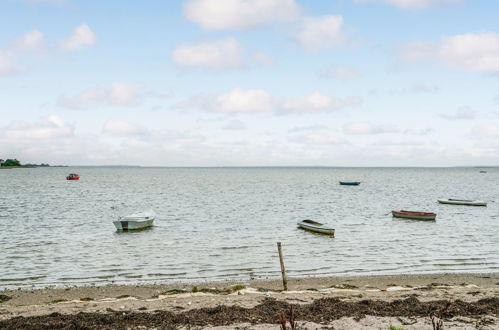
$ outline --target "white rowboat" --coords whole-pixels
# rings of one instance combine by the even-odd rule
[[[328,227],[321,223],[311,220],[306,219],[308,220],[303,220],[297,223],[298,227],[307,230],[323,234],[331,235],[334,236],[335,230],[335,229]]]
[[[155,218],[155,213],[150,210],[144,212],[133,214],[123,217],[119,217],[117,221],[112,221],[118,231],[122,231],[135,230],[146,228],[152,226]]]
[[[439,203],[446,204],[459,205],[478,206],[487,206],[487,203],[482,201],[474,200],[468,200],[450,199],[447,199],[443,200],[438,200]]]

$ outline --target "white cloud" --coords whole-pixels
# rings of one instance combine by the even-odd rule
[[[217,30],[230,29],[242,29],[253,28],[258,26],[290,21],[297,19],[301,10],[294,0],[192,0],[187,2],[184,8],[185,16],[191,21],[200,25],[205,29]]]
[[[143,135],[148,134],[146,130],[138,125],[133,124],[123,120],[110,120],[105,122],[102,131],[103,133],[115,136],[132,136]]]
[[[58,101],[58,105],[64,107],[74,109],[88,108],[94,106],[133,106],[137,105],[141,102],[143,95],[142,86],[119,82],[111,84],[110,88],[105,88],[97,87],[88,89],[77,95],[71,97],[61,96]]]
[[[303,46],[312,51],[315,51],[324,48],[330,48],[338,45],[344,41],[341,29],[343,24],[343,17],[339,15],[327,15],[319,17],[310,17],[304,18],[304,20],[300,30],[297,35],[297,39]]]
[[[402,8],[413,8],[411,9],[425,8],[436,5],[444,4],[457,3],[462,0],[354,0],[359,3],[370,2],[381,2],[396,6]]]
[[[96,36],[87,24],[81,24],[75,28],[72,35],[66,40],[61,43],[61,49],[69,51],[81,49],[87,46],[96,45]]]
[[[4,76],[16,74],[26,70],[25,66],[18,64],[16,60],[20,52],[27,52],[39,50],[43,45],[43,34],[37,30],[32,31],[28,32],[22,37],[18,39],[13,41],[10,45],[4,48],[0,48],[0,76]]]
[[[16,51],[34,51],[39,49],[43,46],[44,40],[43,33],[37,30],[32,31],[28,32],[21,38],[15,41],[11,44],[10,48]]]
[[[41,118],[38,122],[32,124],[22,121],[13,122],[4,129],[3,136],[13,140],[43,140],[60,138],[72,136],[74,135],[74,127],[56,115],[53,115],[45,118]]]
[[[455,113],[450,115],[448,114],[441,114],[440,116],[443,118],[450,120],[468,120],[475,119],[476,117],[476,111],[471,108],[472,107],[466,106],[462,106],[457,109]]]
[[[232,90],[215,96],[203,97],[198,97],[182,103],[178,108],[197,108],[213,112],[228,113],[252,113],[273,112],[281,114],[288,114],[313,113],[338,110],[342,108],[358,106],[362,104],[362,99],[358,97],[349,97],[341,99],[328,96],[316,91],[308,95],[296,98],[279,98],[275,97],[265,90],[261,89],[246,89],[236,88]]]
[[[259,89],[251,90],[244,90],[237,88],[228,92],[221,94],[215,98],[211,107],[213,111],[227,113],[237,113],[260,112],[268,111],[272,110],[273,104],[272,96],[264,90]]]
[[[111,87],[108,96],[109,100],[108,101],[109,104],[117,106],[133,106],[139,104],[142,96],[141,92],[141,86],[124,83],[115,83],[111,85]]]
[[[391,133],[395,133],[399,131],[395,126],[387,125],[377,125],[366,122],[358,122],[356,123],[351,123],[347,124],[343,127],[343,131],[345,134],[358,135],[367,135],[376,134]]]
[[[351,97],[343,99],[329,97],[316,91],[309,95],[293,99],[288,99],[281,102],[280,109],[282,112],[307,113],[335,110],[341,108],[358,106],[362,104],[362,100],[357,97]]]
[[[232,38],[227,38],[227,39],[211,42],[202,42],[190,44],[183,44],[174,49],[171,56],[173,61],[179,66],[187,68],[206,68],[214,70],[229,69],[239,68],[243,66],[242,53],[242,47],[236,39]]]
[[[483,32],[481,33],[470,33],[445,37],[438,43],[421,42],[411,43],[404,46],[401,52],[401,58],[408,62],[415,62],[425,60],[436,61],[445,65],[472,72],[478,72],[499,73],[499,34],[492,32]]]

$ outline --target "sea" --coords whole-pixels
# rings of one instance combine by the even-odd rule
[[[330,168],[326,167],[174,168],[49,167],[0,170],[0,289],[35,287],[118,284],[193,283],[212,281],[244,281],[280,278],[280,270],[276,243],[281,241],[287,274],[291,278],[350,275],[448,273],[460,272],[488,273],[499,271],[499,168],[488,168],[484,174],[476,168]],[[135,232],[117,232],[112,222],[122,215],[153,209],[157,216],[153,227]],[[297,222],[304,219],[313,219],[336,229],[335,238],[297,229]],[[392,218],[391,211],[399,209],[437,213],[436,221],[420,221]],[[437,198],[479,199],[488,202],[487,207],[478,207],[438,204]],[[80,174],[80,181],[66,181],[65,176],[72,172]],[[340,186],[340,181],[361,181],[360,186]]]

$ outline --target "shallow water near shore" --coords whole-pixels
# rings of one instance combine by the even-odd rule
[[[499,203],[495,201],[499,192],[499,169],[487,169],[487,174],[473,168],[33,168],[0,171],[0,247],[0,288],[9,288],[58,284],[127,283],[264,279],[278,277],[280,273],[275,242],[282,242],[289,277],[450,272],[499,272]],[[118,233],[111,222],[119,216],[145,209],[154,209],[158,217],[153,228],[136,232]],[[309,218],[326,223],[336,229],[336,238],[310,233],[296,228],[296,221]],[[433,222],[393,219],[389,213],[393,208],[437,212],[437,220]],[[437,204],[439,198],[479,199],[488,202],[488,207],[469,207]],[[362,180],[361,186],[339,186],[338,180]],[[65,177],[69,172],[78,172],[82,178],[78,181],[66,182]]]

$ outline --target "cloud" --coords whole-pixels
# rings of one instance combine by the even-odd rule
[[[145,135],[147,134],[147,130],[137,125],[128,122],[123,120],[110,120],[106,121],[103,127],[102,132],[113,136],[130,136]]]
[[[237,113],[260,112],[271,111],[273,107],[273,101],[272,97],[269,93],[262,89],[246,90],[237,88],[221,94],[215,98],[210,107],[214,112],[233,113]]]
[[[213,96],[194,98],[181,104],[179,108],[197,108],[213,112],[226,113],[265,113],[274,112],[280,114],[292,114],[313,113],[331,111],[337,110],[342,108],[358,106],[362,104],[362,99],[358,97],[349,97],[341,99],[328,96],[316,91],[308,95],[296,98],[276,98],[264,89],[248,89],[234,88],[236,89]]]
[[[351,123],[344,125],[343,130],[344,134],[357,135],[369,135],[376,134],[391,133],[395,133],[399,131],[396,127],[389,125],[377,125],[366,122],[358,122],[356,123]]]
[[[443,4],[459,3],[462,0],[354,0],[359,3],[372,2],[380,2],[396,6],[402,8],[416,9],[425,8],[433,6]]]
[[[171,56],[175,64],[185,68],[205,68],[213,70],[218,70],[239,68],[243,66],[242,53],[242,47],[236,39],[232,38],[227,38],[227,39],[211,42],[202,42],[190,44],[182,44],[174,49]]]
[[[352,80],[358,77],[359,75],[358,71],[352,68],[343,66],[338,66],[336,67],[331,67],[326,69],[319,72],[318,73],[318,77],[327,79],[332,78],[337,79],[343,81],[347,81]]]
[[[499,34],[492,32],[482,32],[480,33],[470,33],[445,37],[438,43],[424,42],[417,42],[404,45],[400,51],[400,55],[403,60],[407,62],[417,62],[426,60],[433,61],[452,67],[471,72],[499,73]]]
[[[56,115],[53,115],[45,118],[41,118],[38,122],[32,124],[22,121],[13,122],[4,129],[3,136],[13,140],[41,140],[54,139],[73,136],[74,134],[74,127]]]
[[[141,102],[143,95],[142,87],[139,85],[128,84],[128,83],[117,82],[112,84],[109,88],[105,88],[97,87],[88,89],[75,96],[67,97],[64,95],[60,97],[57,103],[62,107],[74,109],[80,109],[95,106],[136,106]]]
[[[186,3],[184,7],[184,15],[191,21],[198,24],[205,29],[212,30],[234,29],[239,30],[253,28],[264,25],[275,24],[275,23],[292,21],[298,18],[301,10],[294,0],[191,0]]]
[[[78,50],[86,47],[87,46],[91,46],[96,44],[96,36],[87,24],[81,24],[75,28],[72,35],[67,39],[61,43],[61,49],[68,51]]]
[[[333,98],[318,92],[314,92],[309,95],[297,98],[284,100],[280,105],[280,111],[284,112],[305,113],[309,113],[327,111],[339,109],[347,107],[354,107],[362,104],[362,99],[358,97],[352,97],[341,99],[337,98]]]
[[[301,28],[296,37],[299,43],[309,50],[316,51],[325,48],[330,48],[341,44],[344,40],[341,29],[343,24],[343,17],[339,15],[327,15],[319,17],[310,17],[304,18]]]
[[[471,120],[476,118],[476,111],[471,108],[472,107],[466,106],[462,106],[457,109],[455,113],[451,115],[447,114],[441,114],[440,116],[445,119],[452,120]]]
[[[20,52],[31,52],[39,50],[43,45],[43,35],[39,30],[34,30],[24,34],[24,36],[18,39],[13,41],[11,44],[4,48],[0,48],[0,76],[4,76],[13,75],[21,72],[26,71],[26,67],[17,63],[16,59],[18,58]]]
[[[14,41],[9,48],[10,48],[16,51],[34,51],[38,50],[42,47],[44,42],[44,38],[43,33],[37,30],[32,31],[28,32],[21,38]]]

